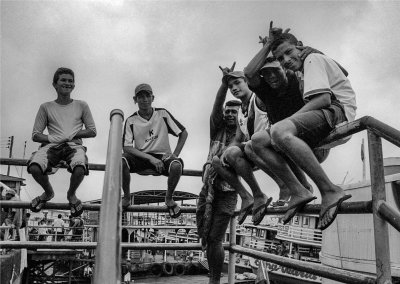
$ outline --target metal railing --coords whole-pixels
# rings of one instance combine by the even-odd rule
[[[235,261],[235,253],[241,254],[320,276],[347,283],[372,283],[385,284],[392,283],[391,274],[388,229],[388,223],[400,231],[400,213],[386,203],[384,173],[383,175],[382,137],[400,148],[400,131],[393,128],[371,117],[367,116],[338,128],[321,144],[327,144],[364,130],[368,131],[368,137],[371,183],[372,201],[344,202],[339,209],[340,214],[359,214],[372,213],[374,222],[375,249],[376,257],[376,277],[323,265],[296,260],[235,245],[236,233],[236,220],[234,215],[230,223],[230,244],[224,244],[224,248],[229,249],[229,260],[228,283],[234,283]],[[120,283],[120,262],[119,257],[121,248],[138,249],[177,249],[200,250],[201,244],[191,243],[120,243],[120,194],[121,172],[120,164],[121,142],[121,130],[123,115],[120,110],[111,112],[111,123],[106,170],[101,209],[99,204],[83,204],[85,210],[101,210],[100,229],[101,236],[98,243],[77,242],[73,243],[23,242],[4,241],[0,243],[3,248],[78,248],[93,249],[97,247],[96,262],[96,274],[95,279],[101,279],[105,283]],[[136,212],[167,212],[166,207],[133,205],[128,207],[127,211]],[[1,207],[12,207],[29,208],[29,202],[0,201]],[[320,210],[320,204],[306,205],[300,213],[317,214]],[[49,202],[45,205],[47,209],[69,209],[68,204],[53,203]],[[285,209],[279,208],[269,208],[267,215],[285,214]],[[13,159],[0,159],[0,163],[14,165]],[[195,213],[195,208],[182,208],[182,213]],[[196,170],[194,176],[200,176]],[[108,255],[102,259],[101,255]]]

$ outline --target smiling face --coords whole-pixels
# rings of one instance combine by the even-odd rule
[[[236,126],[237,122],[238,112],[239,110],[239,106],[225,106],[224,113],[224,119],[227,125],[227,126],[232,127]]]
[[[274,56],[280,63],[283,67],[289,69],[293,71],[297,71],[301,70],[303,63],[299,56],[300,52],[300,50],[296,48],[296,46],[288,41],[284,41],[275,48],[272,52]]]
[[[269,86],[274,89],[278,89],[283,86],[287,84],[287,79],[286,74],[282,67],[269,67],[265,68],[262,68],[260,72],[262,76]]]
[[[74,81],[74,77],[70,74],[60,74],[55,84],[54,82],[53,85],[56,90],[57,94],[62,95],[70,95],[75,86]]]
[[[251,92],[249,88],[247,83],[244,78],[241,78],[231,77],[229,78],[228,79],[228,87],[233,96],[238,99],[243,100],[247,96],[251,94]]]

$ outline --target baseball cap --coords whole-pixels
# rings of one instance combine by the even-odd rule
[[[281,67],[280,63],[276,60],[272,61],[268,61],[263,65],[265,66],[262,66],[260,70],[267,68],[279,68]]]
[[[149,94],[153,94],[152,89],[150,85],[145,83],[143,83],[138,85],[137,85],[135,89],[135,96],[133,97],[137,97],[136,96],[139,92],[144,91],[148,92]]]
[[[224,75],[224,79],[227,80],[232,77],[235,78],[245,78],[244,72],[242,71],[233,71],[231,72],[227,73],[229,74]]]

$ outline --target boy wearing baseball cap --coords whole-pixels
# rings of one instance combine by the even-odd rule
[[[164,108],[154,108],[152,104],[154,100],[153,90],[149,84],[139,84],[135,89],[134,98],[134,102],[138,104],[139,110],[126,119],[123,134],[123,159],[122,184],[124,195],[122,201],[122,206],[125,210],[130,204],[130,173],[136,173],[147,169],[151,169],[162,175],[168,176],[167,189],[165,200],[169,213],[172,218],[176,218],[180,216],[181,212],[179,207],[173,199],[173,194],[182,174],[183,168],[183,163],[182,159],[178,158],[186,141],[188,134],[184,126],[178,121]],[[169,141],[169,134],[173,135],[178,137],[177,145],[172,152]]]

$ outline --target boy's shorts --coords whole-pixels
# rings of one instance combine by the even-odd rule
[[[234,214],[236,207],[237,200],[237,196],[236,192],[230,192],[222,191],[216,188],[215,188],[214,192],[213,209],[212,221],[208,237],[208,241],[219,242],[224,240],[225,235],[230,219]]]
[[[130,171],[130,173],[135,173],[150,169],[156,171],[156,169],[153,164],[151,164],[148,160],[139,158],[129,153],[123,153],[122,155],[122,159],[126,164],[128,167]],[[183,172],[183,166],[184,168],[183,160],[180,158],[175,158],[171,157],[167,159],[163,160],[162,159],[163,155],[161,154],[154,154],[146,153],[154,157],[163,161],[164,165],[164,169],[162,173],[160,174],[167,176],[169,175],[170,168],[172,163],[176,162],[180,164]]]
[[[296,136],[303,140],[312,148],[318,145],[324,138],[328,136],[330,132],[334,129],[336,125],[341,123],[347,121],[343,108],[339,105],[331,105],[331,107],[320,110],[314,110],[294,115],[288,119],[294,123],[298,132]]]
[[[28,162],[28,168],[27,170],[30,174],[30,167],[33,163],[39,165],[41,169],[44,174],[53,174],[57,171],[59,167],[66,163],[68,166],[67,170],[72,173],[76,166],[80,166],[84,167],[85,171],[85,175],[89,175],[88,164],[88,159],[86,155],[86,147],[76,143],[72,142],[66,142],[68,143],[57,144],[51,143],[41,147],[38,151],[34,152]]]

